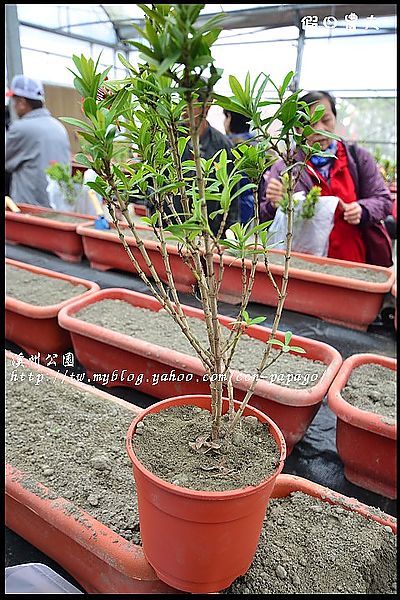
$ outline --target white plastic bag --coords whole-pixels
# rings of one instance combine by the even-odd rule
[[[83,594],[80,590],[48,566],[41,563],[28,563],[5,568],[5,594],[12,594]]]
[[[315,206],[315,215],[310,219],[302,219],[301,214],[302,208],[306,195],[304,191],[294,193],[293,198],[298,201],[294,209],[293,235],[292,242],[292,250],[317,256],[327,256],[329,239],[334,223],[334,214],[340,198],[333,196],[321,196]],[[287,216],[278,206],[273,223],[269,228],[269,234],[272,243],[281,242],[273,248],[285,250],[286,246]]]
[[[87,195],[88,188],[78,183],[73,183],[74,191],[73,201],[72,203],[68,201],[66,191],[63,187],[63,185],[52,179],[47,176],[48,184],[46,190],[48,194],[50,205],[53,210],[67,212],[86,214],[95,214],[91,203]]]
[[[71,211],[71,206],[66,202],[64,194],[59,184],[59,183],[47,176],[47,180],[48,184],[46,189],[48,196],[50,205],[53,210],[60,211]]]

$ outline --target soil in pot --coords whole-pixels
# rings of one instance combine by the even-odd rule
[[[79,319],[165,347],[172,348],[177,351],[194,356],[195,352],[177,324],[173,320],[163,309],[157,312],[133,306],[127,302],[121,300],[105,299],[84,308],[74,315]],[[286,387],[297,388],[306,388],[315,385],[322,376],[326,369],[326,365],[320,361],[311,360],[298,355],[283,353],[272,367],[265,372],[264,377],[266,381],[272,381]],[[254,373],[261,359],[265,346],[262,342],[245,335],[239,341],[233,362],[232,367],[245,373]],[[208,341],[206,327],[204,322],[194,317],[188,317],[189,324],[194,334],[203,346],[208,347]],[[276,356],[277,351],[273,350],[270,355],[271,359]],[[286,377],[289,373],[298,377]]]
[[[132,419],[132,412],[87,393],[83,393],[46,376],[36,385],[37,371],[31,371],[36,380],[12,380],[12,371],[30,373],[25,367],[13,368],[11,360],[6,360],[7,386],[7,427],[6,452],[7,462],[31,475],[24,484],[38,494],[35,482],[42,482],[57,494],[67,498],[126,539],[140,544],[139,527],[131,465],[125,449],[125,436]],[[246,575],[238,579],[224,593],[236,594],[263,593],[275,594],[284,593],[396,593],[396,557],[395,536],[383,526],[359,516],[302,494],[296,493],[286,499],[271,499],[259,546],[251,568]]]
[[[294,256],[291,256],[289,266],[293,268],[331,275],[367,281],[377,283],[386,282],[388,278],[386,273],[363,267],[346,267],[339,265],[329,264],[331,263],[322,264]],[[269,253],[268,258],[269,263],[282,266],[284,265],[284,255],[279,254]],[[264,262],[263,257],[260,261]]]
[[[66,215],[55,212],[56,213],[50,213],[52,212],[47,213],[23,213],[34,217],[38,217],[53,220],[64,223],[77,223],[81,224],[85,219],[87,220],[92,217],[80,217],[72,215]]]
[[[344,400],[357,408],[370,412],[394,419],[396,418],[396,371],[378,364],[369,363],[355,367],[351,373],[348,381],[341,393]]]
[[[228,435],[228,420],[223,417],[221,437],[216,444],[203,443],[210,433],[210,412],[195,406],[168,407],[159,413],[147,415],[138,425],[132,440],[132,445],[137,457],[143,465],[155,475],[172,484],[200,491],[223,491],[257,485],[272,476],[279,464],[280,453],[276,440],[268,433],[268,428],[252,416],[244,417],[232,436]]]
[[[88,288],[80,284],[74,284],[68,281],[33,272],[29,270],[6,264],[6,294],[16,299],[30,304],[36,306],[48,306],[58,304],[70,298],[87,292]]]

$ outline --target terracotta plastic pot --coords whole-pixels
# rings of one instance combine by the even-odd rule
[[[5,233],[6,241],[16,244],[20,244],[39,249],[50,251],[64,260],[70,262],[80,262],[83,255],[83,247],[81,237],[77,234],[76,230],[79,223],[69,223],[57,221],[53,219],[41,217],[42,214],[52,212],[50,208],[44,208],[28,204],[19,204],[20,214],[5,210]],[[74,213],[53,211],[61,215],[68,215],[78,219],[82,223],[92,223],[96,217]]]
[[[264,414],[250,406],[246,407],[244,415],[253,415],[268,426],[280,449],[280,462],[274,474],[257,486],[222,492],[195,491],[171,484],[154,475],[143,466],[136,456],[132,446],[132,441],[137,425],[147,414],[159,412],[171,406],[195,405],[210,410],[211,397],[194,395],[170,398],[151,406],[140,413],[131,424],[127,436],[127,450],[132,463],[137,489],[141,536],[145,555],[160,579],[169,585],[186,592],[197,593],[216,592],[226,588],[239,576],[247,572],[255,554],[268,502],[277,476],[282,470],[286,454],[285,442],[282,434],[274,422]],[[228,401],[224,401],[224,413],[228,407]]]
[[[103,271],[111,269],[117,269],[138,274],[122,244],[117,232],[113,233],[97,230],[89,225],[80,225],[76,232],[81,236],[85,253],[89,260],[91,267]],[[176,246],[170,244],[168,248],[170,264],[176,287],[180,292],[191,293],[196,282],[193,275],[180,256]],[[142,240],[156,271],[163,282],[167,282],[167,275],[162,257],[158,249],[160,244],[157,240]],[[126,240],[135,258],[146,275],[151,278],[151,274],[127,225],[121,223],[121,227],[126,233]],[[137,230],[152,231],[146,226],[137,226]],[[111,229],[115,230],[114,225],[110,224]]]
[[[8,527],[55,561],[71,575],[89,594],[165,594],[180,593],[160,581],[146,559],[140,546],[129,542],[68,500],[58,496],[27,473],[23,473],[10,464],[6,464],[6,526]],[[140,408],[95,388],[74,380],[68,380],[61,374],[22,358],[23,364],[29,369],[63,381],[63,385],[71,385],[71,394],[77,389],[122,406],[134,415],[139,414]],[[6,351],[6,357],[17,359],[16,354]]]
[[[324,320],[345,326],[349,328],[365,331],[379,313],[385,293],[390,290],[394,280],[394,272],[387,268],[293,252],[292,256],[317,264],[327,264],[345,267],[349,273],[348,277],[337,276],[290,267],[289,276],[288,293],[285,303],[285,309],[318,317]],[[225,256],[223,259],[225,267],[219,297],[223,301],[234,304],[239,303],[242,283],[241,263],[232,257]],[[267,276],[264,263],[259,263],[256,268],[256,273],[250,301],[272,306],[277,306],[277,295]],[[387,280],[382,283],[368,282],[351,278],[351,269],[360,267],[386,274]],[[270,269],[278,285],[281,286],[284,267],[271,263]],[[219,258],[215,257],[214,266],[218,272]],[[251,267],[251,260],[245,260],[248,273]],[[273,250],[271,254],[284,254],[283,251]]]
[[[41,361],[45,361],[48,355],[57,355],[53,358],[56,363],[62,361],[62,354],[72,347],[72,343],[69,332],[59,326],[57,317],[61,308],[69,304],[73,299],[86,297],[100,289],[97,283],[10,259],[6,259],[6,264],[23,269],[33,273],[69,282],[73,285],[83,285],[88,291],[73,298],[67,298],[61,303],[44,306],[37,306],[6,295],[5,312],[5,338],[23,348],[29,355],[36,355],[39,351]]]
[[[107,386],[129,386],[160,399],[177,395],[209,393],[209,382],[204,379],[205,370],[199,358],[113,331],[81,320],[75,315],[85,307],[105,299],[116,299],[128,302],[134,306],[145,308],[157,312],[161,307],[156,299],[148,295],[127,290],[110,288],[98,292],[89,298],[78,299],[59,313],[59,324],[70,332],[75,353],[79,361],[85,368],[90,379],[100,381],[99,374],[108,377]],[[302,438],[320,406],[342,362],[339,352],[327,344],[298,336],[293,336],[292,343],[304,348],[309,359],[322,361],[326,366],[326,371],[319,381],[309,388],[293,389],[262,379],[258,381],[250,403],[273,419],[281,429],[285,437],[289,454],[296,443]],[[240,401],[251,385],[251,376],[233,370],[234,398]],[[265,341],[271,329],[254,325],[248,329],[246,335]],[[186,315],[204,320],[204,312],[194,307],[182,306]],[[219,316],[220,323],[230,328],[231,317]],[[276,336],[279,340],[284,341],[284,333],[278,332]]]
[[[393,370],[397,370],[397,360],[392,358],[373,354],[355,354],[346,359],[342,365],[329,390],[328,397],[328,404],[337,417],[337,428],[336,439],[337,451],[344,465],[344,475],[351,482],[359,486],[392,499],[397,498],[396,470],[397,445],[397,428],[395,420],[381,415],[360,409],[346,402],[342,396],[341,392],[349,379],[352,371],[358,366],[366,364],[378,364]]]

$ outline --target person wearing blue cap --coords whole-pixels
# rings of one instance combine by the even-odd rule
[[[71,165],[71,149],[68,134],[63,124],[51,115],[48,109],[44,107],[44,89],[41,82],[23,75],[18,75],[13,78],[10,88],[6,95],[11,97],[17,117],[8,128],[6,136],[5,165],[6,172],[12,174],[10,194],[14,202],[32,204],[50,208],[50,202],[46,189],[48,184],[45,171],[52,160],[65,165]]]

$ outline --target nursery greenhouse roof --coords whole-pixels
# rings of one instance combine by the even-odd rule
[[[228,82],[229,74],[233,73],[242,81],[249,70],[253,78],[261,72],[267,72],[277,83],[292,69],[296,74],[293,87],[304,89],[327,89],[337,97],[344,127],[350,126],[350,120],[359,119],[350,136],[367,140],[384,150],[390,148],[390,154],[394,157],[396,76],[396,4],[206,4],[200,13],[199,23],[222,11],[226,14],[221,24],[222,31],[214,47],[215,64],[225,71],[215,90],[225,94],[230,93]],[[96,58],[101,54],[100,63],[105,66],[112,65],[111,76],[117,78],[125,76],[125,70],[117,56],[120,51],[133,63],[137,63],[139,53],[126,42],[140,36],[133,25],[143,25],[143,12],[137,4],[111,5],[84,4],[60,5],[17,4],[6,6],[6,36],[7,84],[14,75],[22,72],[50,84],[72,87],[71,54],[82,54]],[[371,119],[361,114],[365,109],[375,117]]]

